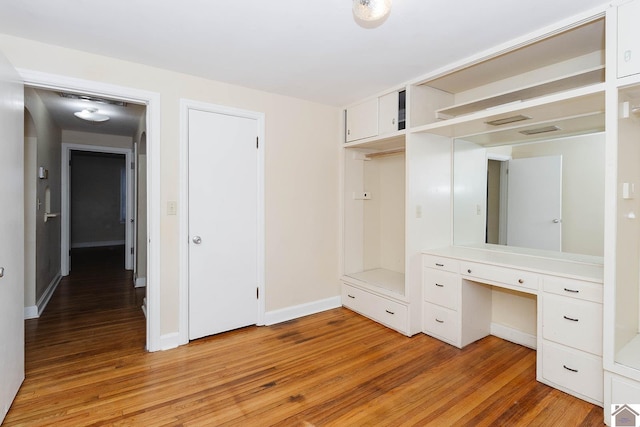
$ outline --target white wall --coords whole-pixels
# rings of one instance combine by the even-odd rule
[[[338,247],[338,198],[340,115],[339,109],[302,100],[263,92],[133,63],[4,35],[0,35],[0,49],[16,67],[25,69],[102,82],[159,93],[161,97],[161,180],[160,184],[162,205],[179,199],[179,106],[182,98],[266,113],[265,187],[266,231],[266,310],[270,311],[339,296]],[[160,289],[161,335],[177,332],[179,323],[178,216],[169,216],[163,211],[160,225]]]
[[[98,146],[106,147],[132,149],[133,147],[133,141],[132,137],[95,133],[68,130],[62,129],[62,139],[65,144],[74,144]]]

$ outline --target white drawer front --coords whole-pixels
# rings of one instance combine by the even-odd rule
[[[470,262],[463,262],[461,265],[461,274],[472,279],[476,278],[508,285],[516,289],[520,288],[532,290],[537,292],[539,288],[539,275],[531,272],[509,268]]]
[[[424,332],[436,338],[441,339],[459,347],[460,345],[459,317],[458,312],[433,304],[428,303],[424,303],[423,318],[423,328]]]
[[[436,304],[449,308],[453,310],[457,310],[459,306],[460,284],[460,278],[458,274],[436,270],[429,268],[424,268],[423,273],[424,295],[424,300]]]
[[[545,292],[549,292],[564,296],[576,298],[599,303],[603,303],[603,288],[602,284],[550,276],[543,276],[543,287]]]
[[[423,265],[425,267],[452,272],[453,273],[459,273],[460,269],[460,263],[458,260],[430,255],[422,255]]]
[[[378,322],[404,333],[408,333],[408,307],[402,304],[349,285],[343,284],[342,291],[342,304],[347,307],[357,312]]]
[[[592,353],[598,356],[602,356],[602,327],[603,317],[601,304],[544,293],[543,299],[543,337],[561,344]]]
[[[544,341],[543,344],[543,378],[562,387],[576,392],[599,402],[603,402],[603,377],[602,358],[572,349]]]

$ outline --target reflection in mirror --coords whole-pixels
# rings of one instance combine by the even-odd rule
[[[454,245],[480,245],[485,243],[597,256],[603,256],[604,196],[604,132],[530,142],[492,146],[482,146],[468,139],[456,139],[454,150]]]

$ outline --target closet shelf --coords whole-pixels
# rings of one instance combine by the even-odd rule
[[[381,268],[377,268],[360,272],[345,274],[342,279],[346,282],[351,284],[363,286],[376,291],[384,295],[393,297],[401,300],[405,300],[404,296],[405,282],[405,274]]]
[[[598,66],[568,75],[549,80],[536,84],[527,86],[514,90],[497,94],[493,96],[469,102],[440,109],[435,112],[436,118],[446,120],[480,111],[497,107],[516,102],[520,102],[535,98],[604,82],[604,66]]]
[[[389,150],[401,148],[405,147],[405,139],[406,131],[402,130],[396,133],[377,136],[343,144],[343,148],[363,148],[381,150]]]
[[[464,137],[493,132],[500,130],[533,127],[537,124],[565,118],[604,112],[605,96],[604,97],[605,83],[600,83],[536,98],[513,104],[502,105],[492,109],[480,111],[466,115],[417,127],[411,129],[411,133],[427,133],[450,137]],[[514,123],[497,126],[486,123],[495,120],[504,119],[516,115],[522,115],[528,117],[528,119]]]
[[[615,360],[616,364],[617,363],[640,371],[640,334],[628,342],[616,355]]]

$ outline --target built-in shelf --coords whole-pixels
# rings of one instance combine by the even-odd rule
[[[640,370],[640,335],[637,335],[618,352],[615,358],[615,362],[622,365],[638,370]]]
[[[520,102],[551,94],[558,93],[582,87],[604,82],[604,65],[587,69],[569,75],[530,85],[514,90],[494,95],[490,97],[469,102],[440,109],[435,112],[436,118],[446,120],[484,110],[516,102]]]
[[[405,281],[405,274],[381,268],[377,268],[360,272],[346,274],[342,279],[346,282],[373,287],[383,294],[400,298],[404,297]]]
[[[536,98],[512,104],[503,105],[492,109],[480,111],[451,119],[412,128],[411,133],[428,133],[451,137],[464,137],[510,129],[523,129],[556,120],[604,112],[605,97],[604,93],[605,83],[596,84]],[[496,126],[486,123],[495,120],[507,118],[516,115],[522,115],[530,118],[529,119],[500,126]]]
[[[356,141],[343,144],[343,148],[363,148],[377,150],[389,150],[401,148],[405,146],[405,140],[406,130],[402,130],[395,133],[380,136],[376,136]]]

